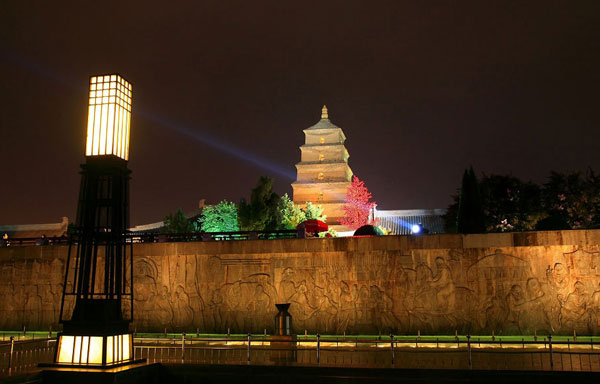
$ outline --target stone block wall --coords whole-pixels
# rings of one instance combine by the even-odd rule
[[[299,333],[355,333],[437,334],[458,333],[485,334],[546,334],[600,334],[600,230],[471,235],[388,236],[380,237],[137,244],[134,248],[134,328],[139,331],[227,332],[270,332],[277,303],[289,302],[295,331]],[[67,246],[0,247],[0,329],[56,329],[66,255]]]

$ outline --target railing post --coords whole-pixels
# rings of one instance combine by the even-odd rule
[[[251,333],[248,333],[247,335],[248,339],[247,350],[247,360],[249,363],[251,359],[250,358],[251,339]]]
[[[320,335],[321,334],[317,333],[317,363],[320,364]]]
[[[394,342],[394,337],[393,333],[390,333],[391,350],[392,356],[392,365],[394,365],[395,359]]]
[[[472,356],[471,345],[470,338],[471,338],[470,334],[468,334],[466,335],[468,347],[469,365],[469,369],[472,369]]]
[[[184,331],[182,334],[182,351],[181,360],[183,364],[185,361],[185,345],[186,335]]]
[[[551,370],[553,370],[554,365],[553,360],[552,343],[552,335],[548,335],[549,352],[550,354],[550,362]]]
[[[8,368],[11,369],[12,360],[13,356],[14,346],[14,336],[10,336],[10,350],[8,362]]]

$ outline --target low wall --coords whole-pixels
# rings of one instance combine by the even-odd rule
[[[134,328],[138,331],[167,331],[207,332],[260,332],[272,329],[276,303],[289,302],[295,331],[314,333],[413,333],[463,333],[530,334],[534,332],[558,334],[600,334],[600,230],[515,233],[511,234],[399,236],[321,239],[302,239],[138,244],[134,245],[135,319]],[[0,247],[0,329],[49,329],[57,329],[64,269],[68,247],[64,246]]]

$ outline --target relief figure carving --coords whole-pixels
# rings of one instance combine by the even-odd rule
[[[589,297],[583,283],[578,280],[574,285],[574,290],[567,297],[561,309],[560,317],[562,327],[571,330],[571,329],[581,332],[579,333],[586,332],[588,327],[588,318],[587,314],[588,308],[587,308]]]

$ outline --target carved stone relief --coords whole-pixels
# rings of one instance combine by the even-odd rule
[[[600,254],[596,247],[553,246],[542,249],[533,247],[466,250],[458,249],[410,250],[406,253],[377,251],[283,254],[237,254],[233,255],[179,254],[164,256],[134,256],[134,327],[138,332],[147,331],[228,332],[259,332],[272,330],[275,303],[290,302],[295,332],[346,333],[438,333],[469,332],[473,334],[530,334],[534,332],[560,334],[600,334]],[[11,258],[0,253],[0,269],[4,277],[0,283],[0,329],[57,329],[64,270],[64,254],[55,257]]]

